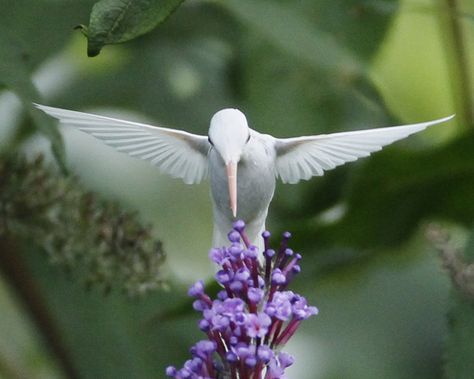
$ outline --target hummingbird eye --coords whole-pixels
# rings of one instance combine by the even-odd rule
[[[208,141],[212,147],[213,145],[214,147],[214,145],[211,139],[209,138],[211,137],[208,137]]]
[[[247,138],[246,143],[248,143],[251,137],[250,132]]]

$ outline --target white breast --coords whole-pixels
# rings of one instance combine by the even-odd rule
[[[237,177],[237,218],[245,221],[247,225],[246,229],[250,239],[255,242],[259,242],[259,235],[263,230],[269,204],[273,196],[275,187],[275,157],[271,139],[257,133],[252,133],[252,137],[246,145],[238,166]],[[227,179],[224,162],[218,153],[213,148],[209,154],[209,167],[211,187],[211,195],[213,202],[214,218],[215,222],[214,231],[214,242],[220,245],[227,242],[225,238],[227,233],[231,228],[234,219],[229,206],[229,199]]]

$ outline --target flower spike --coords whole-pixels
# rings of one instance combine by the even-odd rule
[[[224,288],[219,293],[216,300],[212,300],[205,292],[203,281],[198,281],[189,288],[188,295],[196,299],[193,304],[195,310],[202,313],[203,318],[199,322],[199,328],[208,335],[208,340],[201,340],[191,348],[192,359],[188,360],[180,370],[171,365],[166,370],[166,376],[177,379],[221,378],[240,379],[285,379],[285,369],[293,364],[294,358],[280,350],[295,333],[302,321],[318,313],[318,308],[308,305],[304,297],[286,289],[294,276],[300,272],[299,262],[302,256],[288,248],[289,232],[285,232],[277,253],[269,247],[270,233],[266,231],[261,235],[264,240],[263,267],[259,264],[257,247],[251,245],[245,231],[245,223],[240,220],[235,222],[233,228],[227,236],[231,244],[227,247],[210,249],[209,258],[220,267],[215,276],[216,280]]]

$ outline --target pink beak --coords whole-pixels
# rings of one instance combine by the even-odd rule
[[[236,217],[237,213],[237,163],[229,162],[226,166],[228,180],[228,184],[230,203],[230,207],[232,211],[233,216]]]

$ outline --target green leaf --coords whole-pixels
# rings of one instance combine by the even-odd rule
[[[75,33],[72,27],[87,18],[94,1],[92,0],[70,1],[32,0],[21,0],[7,1],[8,6],[2,6],[2,12],[0,12],[0,24],[3,29],[11,32],[21,44],[25,53],[24,57],[30,70],[35,70],[46,59],[59,52]],[[6,58],[2,50],[1,59]]]
[[[163,22],[185,0],[101,0],[94,5],[90,17],[90,25],[86,28],[82,28],[88,39],[88,56],[92,57],[98,55],[105,44],[114,44],[128,41],[150,31]]]
[[[373,87],[363,76],[354,77],[349,80],[343,80],[344,73],[335,67],[332,75],[328,75],[321,68],[310,66],[298,61],[265,42],[255,33],[249,33],[242,48],[242,60],[240,64],[243,84],[242,91],[246,99],[251,121],[256,129],[267,132],[279,137],[324,133],[335,131],[351,130],[358,127],[367,127],[367,122],[387,122],[388,118],[382,101]]]
[[[38,96],[38,92],[30,80],[30,74],[28,54],[26,48],[21,40],[0,25],[0,49],[2,52],[2,59],[0,59],[0,84],[1,84],[13,90],[23,99],[33,99]]]
[[[219,8],[204,4],[199,7],[184,7],[180,12],[180,17],[174,17],[162,26],[163,33],[151,33],[148,37],[120,47],[126,58],[119,59],[106,69],[100,61],[91,60],[85,75],[78,76],[51,99],[51,103],[61,107],[72,109],[84,109],[90,107],[118,107],[143,113],[161,123],[200,134],[206,133],[210,118],[217,110],[236,103],[227,79],[228,73],[228,64],[233,50],[228,41],[236,31],[230,18]]]
[[[347,65],[354,61],[361,62],[368,61],[377,50],[389,26],[397,1],[381,2],[366,2],[341,0],[305,1],[294,2],[282,1],[266,2],[232,1],[220,3],[245,26],[252,26],[241,30],[242,37],[235,64],[234,81],[250,123],[255,129],[280,137],[317,134],[366,128],[370,125],[390,125],[392,121],[378,92],[362,71],[348,76]],[[307,182],[301,182],[296,186],[279,185],[270,212],[271,221],[304,218],[326,209],[341,201],[349,170],[345,167]],[[377,7],[373,4],[391,3],[389,9]]]
[[[354,174],[352,183],[347,190],[346,204],[347,209],[342,219],[334,224],[316,227],[314,223],[305,223],[300,232],[306,231],[309,237],[315,245],[340,245],[367,248],[397,247],[414,232],[422,220],[429,218],[446,219],[470,225],[474,211],[474,163],[471,156],[474,146],[474,138],[470,134],[446,146],[424,151],[412,151],[389,148],[364,161]]]
[[[19,0],[8,2],[8,6],[3,7],[0,13],[0,88],[5,87],[14,92],[19,98],[30,119],[20,125],[12,142],[7,145],[12,150],[27,137],[38,130],[51,141],[52,151],[63,172],[67,172],[63,143],[54,121],[34,108],[31,103],[41,101],[40,95],[31,80],[31,75],[42,63],[46,59],[52,55],[57,54],[70,39],[73,32],[72,28],[82,17],[86,17],[92,4],[92,0],[86,0],[78,2],[38,0]]]
[[[21,251],[20,258],[26,265],[22,280],[35,288],[38,295],[36,301],[41,302],[44,309],[48,309],[48,315],[61,338],[59,342],[63,350],[67,352],[77,378],[101,378],[105,379],[120,378],[135,378],[148,379],[164,377],[164,371],[167,365],[184,361],[190,345],[202,337],[201,333],[195,326],[195,322],[185,319],[178,322],[155,323],[151,322],[156,313],[184,300],[185,291],[167,293],[163,292],[133,301],[118,293],[113,292],[107,296],[95,291],[85,292],[83,286],[67,277],[64,272],[53,266],[32,245]],[[49,332],[43,329],[38,332]]]
[[[362,71],[362,64],[355,55],[343,45],[339,43],[333,35],[324,31],[305,17],[302,12],[295,11],[294,7],[273,1],[233,0],[228,0],[220,4],[228,9],[245,24],[249,26],[270,41],[273,45],[306,63],[312,66],[338,72],[342,69],[349,77]]]
[[[446,344],[445,366],[446,378],[451,379],[471,379],[474,371],[474,361],[472,358],[474,355],[474,304],[465,300],[458,294],[453,294],[453,304],[448,316],[449,324],[449,332]]]
[[[26,49],[21,40],[0,26],[0,51],[2,51],[2,59],[0,59],[0,84],[15,92],[20,99],[24,107],[33,121],[37,129],[51,141],[52,149],[58,163],[64,172],[66,170],[64,147],[61,136],[51,119],[42,115],[34,108],[32,103],[41,97],[31,80],[28,56]],[[14,141],[13,145],[22,141]],[[21,137],[17,134],[17,139]]]
[[[309,0],[303,0],[298,2],[298,6],[308,19],[312,20],[319,28],[327,33],[332,34],[339,44],[344,46],[359,58],[367,61],[373,54],[378,52],[379,46],[384,42],[384,38],[391,25],[391,21],[396,14],[399,6],[399,0],[321,0],[317,1]],[[291,4],[296,7],[294,2]]]
[[[451,303],[451,308],[448,315],[448,323],[449,329],[446,343],[445,364],[445,373],[447,379],[471,379],[474,371],[474,361],[472,358],[474,355],[474,303],[473,299],[468,297],[458,288],[454,288],[451,292],[452,296]],[[465,256],[469,261],[470,265],[474,263],[474,232],[471,235],[471,241],[466,250]],[[472,270],[470,270],[471,274],[471,280],[474,279],[472,275]]]

